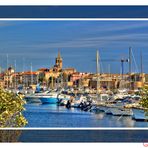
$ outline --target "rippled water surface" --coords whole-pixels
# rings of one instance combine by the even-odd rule
[[[70,127],[75,127],[73,128],[80,127],[100,127],[98,128],[103,127],[148,127],[148,122],[136,121],[134,120],[130,117],[122,117],[110,115],[106,115],[106,114],[102,112],[94,113],[81,111],[80,109],[68,109],[62,106],[60,107],[54,104],[52,105],[43,105],[38,103],[34,104],[28,104],[25,106],[26,110],[24,113],[24,115],[28,121],[28,125],[25,127],[44,127],[48,128],[55,127],[65,127],[63,128]]]

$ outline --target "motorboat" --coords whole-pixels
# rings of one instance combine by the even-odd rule
[[[40,99],[38,99],[42,96],[46,95],[49,91],[45,91],[45,92],[36,93],[32,94],[26,94],[25,96],[25,100],[30,103],[41,103]]]
[[[44,104],[54,104],[58,103],[58,92],[48,92],[50,93],[44,94],[39,96],[39,98],[43,105]]]

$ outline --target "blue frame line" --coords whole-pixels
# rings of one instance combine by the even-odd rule
[[[148,18],[148,6],[0,6],[0,18]]]

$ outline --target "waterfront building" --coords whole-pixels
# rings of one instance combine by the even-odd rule
[[[73,82],[70,81],[70,78],[71,74],[75,73],[76,71],[76,69],[69,67],[71,68],[64,68],[63,70],[63,60],[59,51],[58,54],[56,58],[55,59],[55,65],[52,67],[48,69],[46,68],[42,68],[38,69],[39,76],[39,80],[42,84],[47,86],[51,88],[63,87],[68,86],[73,86]]]
[[[63,60],[59,51],[58,54],[56,58],[55,59],[55,64],[50,68],[41,68],[39,69],[35,72],[30,71],[22,72],[15,72],[14,68],[11,66],[6,70],[2,73],[0,75],[0,87],[8,88],[9,87],[16,87],[21,84],[27,87],[31,85],[35,85],[39,83],[48,87],[49,87],[53,88],[70,86],[96,89],[97,87],[97,80],[98,78],[96,74],[89,73],[77,72],[75,68],[70,67],[66,68],[63,68]],[[127,88],[134,89],[132,90],[142,88],[146,83],[148,86],[148,74],[141,73],[139,74],[135,73],[125,74],[121,74],[101,73],[103,74],[99,74],[99,84],[100,88],[112,89]]]
[[[144,86],[148,86],[148,74],[145,74],[145,81]]]
[[[13,67],[11,65],[10,68],[9,66],[7,70],[6,68],[6,71],[4,73],[4,87],[7,88],[14,86],[13,85],[13,75],[15,71]]]
[[[15,88],[19,87],[17,86],[23,84],[23,79],[22,74],[24,73],[20,72],[17,72],[13,73],[13,87]]]
[[[99,82],[100,88],[111,89],[117,89],[121,87],[121,83],[120,83],[122,79],[123,75],[122,76],[119,74],[113,74],[103,73],[105,74],[100,74],[99,77]],[[92,88],[97,89],[97,75],[95,74],[93,75],[92,75],[89,83],[89,87]],[[124,76],[125,78],[125,75]]]
[[[47,72],[49,72],[49,69],[47,68],[41,68],[37,70],[38,73]]]
[[[148,80],[148,74],[145,74],[145,81],[147,84]]]
[[[38,82],[38,73],[37,72],[25,71],[27,72],[23,72],[22,75],[22,83],[27,87],[29,87],[31,85],[36,85]]]
[[[129,78],[131,89],[141,89],[144,85],[146,81],[146,75],[143,73],[133,73],[129,76],[128,80]]]
[[[4,73],[1,73],[0,76],[0,88],[4,88],[5,86],[4,77]]]
[[[68,68],[64,68],[62,71],[64,72],[62,73],[71,74],[76,73],[76,69],[74,68],[70,68],[72,67]]]
[[[75,86],[82,86],[82,84],[86,83],[83,81],[85,81],[84,78],[90,74],[88,73],[74,72],[76,73],[72,73],[70,76],[70,80],[73,84]],[[86,81],[87,81],[87,80],[86,79]],[[83,82],[84,82],[85,83],[83,83]]]
[[[44,84],[45,84],[48,79],[47,76],[48,72],[49,74],[50,69],[46,68],[41,68],[37,70],[38,78],[38,82]]]
[[[60,75],[62,76],[60,76],[62,79],[64,87],[65,86],[69,87],[70,85],[70,87],[73,86],[73,82],[71,80],[71,75],[74,73],[76,73],[76,69],[74,68],[66,68],[62,69],[62,71]]]
[[[126,74],[122,74],[124,75],[118,74],[100,74],[99,78],[100,88],[115,89],[124,88],[131,89],[135,90],[136,89],[142,88],[144,85],[146,80],[145,79],[145,74],[130,74],[132,75]],[[96,90],[97,84],[97,76],[94,74],[90,80],[90,88],[95,88]]]

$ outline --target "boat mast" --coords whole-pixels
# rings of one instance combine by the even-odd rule
[[[99,51],[97,49],[96,56],[96,68],[97,82],[97,95],[99,95],[99,90],[100,86],[99,79],[100,70],[99,61]]]
[[[110,70],[111,72],[110,67],[110,63],[108,66],[109,78],[109,80],[108,87],[110,91],[111,85],[110,81],[111,77],[111,73]]]
[[[51,84],[52,82],[51,88],[53,91],[53,74],[51,78],[52,78],[51,81],[52,81]]]
[[[7,60],[7,90],[9,86],[8,85],[9,85],[8,78],[9,80],[8,76],[9,78],[8,69],[8,53],[6,56]]]
[[[144,73],[143,68],[143,56],[142,49],[140,55],[141,59],[140,57],[141,61],[141,76],[140,77],[142,78],[140,78],[142,82],[144,82],[143,79],[143,71]]]
[[[17,88],[16,75],[16,60],[14,61],[15,69],[15,90]]]
[[[32,62],[31,64],[31,85],[33,85],[33,80],[32,67]]]
[[[131,90],[131,80],[132,66],[132,48],[130,46],[129,51],[129,87]]]
[[[61,73],[61,88],[63,88],[63,70]]]
[[[129,74],[131,74],[132,64],[132,56],[131,58],[132,54],[132,48],[130,46],[129,51]]]
[[[23,56],[23,75],[21,75],[25,78],[24,79],[22,82],[23,87],[25,88],[26,86],[26,78],[24,74],[25,70],[25,58]]]
[[[141,51],[141,55],[140,53],[141,59],[141,74],[143,74],[143,58],[142,49]]]

